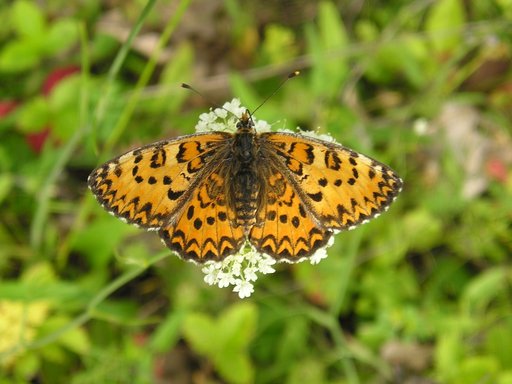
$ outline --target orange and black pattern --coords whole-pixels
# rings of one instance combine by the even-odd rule
[[[390,205],[402,188],[402,182],[396,173],[384,164],[337,144],[292,133],[256,133],[248,111],[240,119],[235,133],[214,132],[184,136],[173,140],[159,142],[130,151],[96,168],[88,178],[89,186],[99,202],[107,211],[128,222],[150,230],[157,230],[164,243],[183,258],[196,261],[219,260],[238,252],[247,241],[260,251],[280,260],[296,261],[301,258],[310,256],[326,245],[334,231],[350,229],[376,216]]]

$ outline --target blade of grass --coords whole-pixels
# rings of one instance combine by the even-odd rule
[[[37,196],[38,203],[35,210],[34,217],[30,230],[30,239],[32,248],[37,251],[39,250],[42,242],[45,225],[48,217],[50,202],[54,185],[58,177],[61,173],[77,147],[86,131],[86,124],[83,124],[87,115],[87,109],[88,93],[86,87],[82,87],[82,93],[80,103],[80,124],[71,137],[65,144],[60,151],[55,162],[43,184],[40,192]],[[78,26],[82,50],[81,58],[82,70],[82,82],[87,81],[88,72],[83,72],[89,70],[89,53],[87,43],[87,35],[85,25],[81,22]],[[85,115],[82,119],[82,113]]]
[[[140,31],[148,15],[156,3],[156,0],[149,0],[146,4],[138,18],[127,39],[122,46],[115,58],[114,61],[109,70],[105,87],[102,93],[102,97],[98,103],[95,112],[92,127],[92,134],[94,135],[96,128],[101,121],[103,121],[105,114],[109,107],[111,102],[113,85],[132,45],[133,41]]]
[[[81,88],[80,107],[80,111],[79,115],[80,119],[79,127],[85,127],[90,118],[89,114],[90,106],[88,81],[90,70],[90,54],[87,42],[88,41],[87,30],[84,24],[81,24],[80,33],[82,51],[81,56],[81,80],[82,84]],[[75,216],[69,233],[59,245],[59,247],[56,253],[56,263],[57,267],[64,267],[66,264],[69,251],[70,234],[74,232],[80,223],[83,222],[85,215],[83,214],[85,205],[82,202],[79,206],[80,208]]]
[[[357,261],[357,257],[364,231],[364,228],[359,228],[359,231],[354,231],[348,239],[350,239],[347,248],[344,252],[346,263],[341,271],[339,277],[340,283],[338,289],[339,294],[336,297],[336,301],[333,302],[329,310],[332,316],[337,317],[341,311],[348,290],[348,286],[351,281],[351,276]]]
[[[340,362],[340,368],[344,373],[347,383],[354,384],[358,384],[361,382],[354,364],[352,354],[347,347],[347,342],[339,327],[336,316],[334,317],[328,313],[309,305],[305,310],[306,315],[319,325],[327,329],[331,335],[337,347],[337,349],[341,351]]]
[[[85,123],[80,125],[74,132],[69,141],[62,147],[55,163],[49,173],[45,183],[42,187],[38,197],[38,202],[33,221],[30,230],[30,239],[32,248],[37,251],[39,250],[41,245],[45,226],[49,211],[49,202],[51,198],[54,184],[78,146],[82,138],[91,128],[90,124]],[[94,127],[102,119],[110,101],[112,84],[119,71],[134,38],[140,29],[150,10],[156,2],[156,0],[149,0],[142,12],[127,40],[122,46],[115,59],[107,78],[104,95],[98,104],[92,123]],[[89,63],[86,35],[80,26],[79,31],[81,37],[82,53],[82,63],[89,67]],[[83,120],[86,120],[86,113]]]
[[[108,154],[118,140],[122,135],[127,126],[138,103],[143,89],[145,87],[154,71],[158,59],[162,51],[162,49],[167,43],[181,20],[182,17],[189,5],[191,0],[181,0],[181,1],[176,11],[173,16],[169,21],[159,40],[156,48],[144,68],[143,72],[139,78],[134,90],[130,96],[127,104],[123,110],[123,112],[107,140],[103,149],[103,154]]]

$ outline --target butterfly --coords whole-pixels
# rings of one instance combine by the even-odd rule
[[[161,141],[132,150],[97,167],[88,177],[88,186],[98,201],[107,211],[127,222],[149,230],[156,230],[166,246],[183,258],[201,263],[211,260],[220,261],[238,252],[248,243],[257,250],[276,259],[294,262],[313,255],[317,250],[325,246],[335,232],[350,229],[377,216],[392,203],[402,188],[402,181],[394,171],[384,164],[336,143],[294,133],[278,132],[257,132],[250,112],[246,109],[236,123],[236,132],[214,131],[183,136],[170,140]]]

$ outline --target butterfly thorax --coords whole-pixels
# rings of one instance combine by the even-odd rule
[[[228,193],[228,204],[231,204],[236,214],[235,224],[244,226],[247,231],[256,223],[256,214],[262,181],[257,166],[259,147],[257,142],[257,138],[253,123],[247,111],[239,121],[232,145],[232,162],[230,178],[226,181],[229,185],[227,189]]]

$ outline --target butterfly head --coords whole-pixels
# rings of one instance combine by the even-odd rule
[[[236,126],[237,130],[237,132],[252,132],[254,129],[254,123],[251,114],[247,108],[246,111],[242,113],[242,115],[239,120]]]

